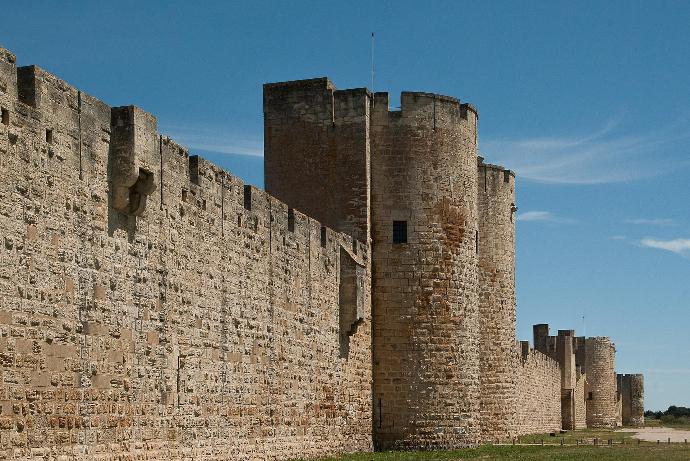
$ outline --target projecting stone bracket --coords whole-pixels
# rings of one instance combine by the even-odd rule
[[[122,212],[134,216],[138,216],[142,214],[146,206],[147,196],[151,194],[156,188],[153,172],[148,171],[140,168],[135,182],[130,187],[126,184],[113,184],[113,207]]]
[[[341,246],[340,253],[339,309],[340,343],[340,354],[341,358],[347,358],[349,354],[349,345],[350,337],[356,333],[357,328],[364,320],[365,286],[366,268],[349,253],[346,249]]]
[[[152,194],[157,188],[156,178],[153,172],[156,161],[161,161],[156,155],[157,139],[156,118],[133,106],[112,108],[111,119],[112,130],[111,139],[110,170],[111,168],[110,180],[112,207],[121,212],[131,216],[140,216],[145,210],[148,196]]]

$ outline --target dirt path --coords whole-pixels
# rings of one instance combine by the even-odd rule
[[[635,433],[632,437],[645,441],[656,441],[667,442],[670,437],[671,442],[683,442],[686,440],[690,440],[690,430],[682,430],[665,427],[650,427],[648,428],[626,428],[618,430],[621,432],[631,432]]]

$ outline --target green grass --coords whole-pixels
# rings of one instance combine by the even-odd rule
[[[658,427],[662,426],[666,427],[670,427],[678,429],[683,429],[690,430],[690,418],[685,416],[681,417],[666,416],[662,416],[661,419],[653,418],[645,418],[645,426],[650,427]]]
[[[582,429],[584,430],[570,431],[563,434],[556,434],[555,438],[547,434],[541,434],[522,436],[518,439],[518,443],[541,443],[541,439],[546,444],[559,444],[562,437],[564,444],[568,445],[577,444],[578,441],[588,444],[593,444],[596,437],[598,444],[607,444],[609,439],[614,443],[619,444],[624,443],[628,444],[637,443],[637,440],[631,438],[635,433],[625,432],[619,432],[606,429]]]
[[[434,461],[467,460],[502,461],[506,460],[543,461],[550,460],[561,461],[590,460],[595,461],[621,461],[625,460],[654,461],[685,461],[690,460],[690,445],[678,444],[663,444],[658,445],[654,442],[639,442],[631,437],[634,434],[602,429],[586,429],[559,434],[555,437],[543,434],[520,437],[519,443],[528,444],[539,444],[535,446],[487,445],[476,448],[453,451],[395,452],[360,453],[331,458],[324,458],[317,461]],[[594,437],[598,440],[598,446],[593,446]],[[583,441],[588,445],[576,445]],[[607,445],[610,438],[613,444]],[[560,446],[562,437],[564,446]],[[543,438],[544,446],[540,446]]]
[[[456,451],[434,452],[384,452],[348,455],[335,458],[328,458],[320,461],[442,461],[472,459],[490,461],[516,460],[543,461],[549,460],[560,461],[590,460],[605,461],[626,461],[630,460],[647,461],[686,461],[690,459],[690,449],[683,446],[675,445],[666,446],[646,445],[637,446],[629,445],[612,447],[574,446],[514,446],[484,446],[479,448]]]

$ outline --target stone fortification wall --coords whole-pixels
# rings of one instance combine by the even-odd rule
[[[561,427],[561,375],[559,367],[556,361],[540,352],[530,348],[523,342],[521,358],[517,368],[517,426],[516,431],[518,435],[558,431]]]
[[[466,446],[480,441],[479,412],[479,351],[476,234],[478,228],[477,197],[476,112],[471,106],[459,103],[456,99],[433,94],[403,92],[400,111],[389,111],[388,93],[375,93],[371,118],[372,226],[374,309],[374,431],[379,448],[441,448]],[[395,228],[400,241],[394,241]]]
[[[514,222],[515,200],[515,178],[513,173],[498,166],[486,164],[480,161],[478,165],[478,209],[479,223],[477,235],[479,290],[480,372],[480,420],[482,439],[489,441],[512,438],[515,434],[517,403],[517,360],[515,330],[515,226]]]
[[[616,425],[618,412],[617,407],[617,391],[616,374],[614,370],[615,347],[608,337],[588,337],[585,341],[585,371],[587,376],[586,393],[587,402],[586,409],[587,427],[612,427]]]
[[[16,70],[10,52],[0,52],[0,230],[0,371],[1,375],[0,458],[17,459],[48,455],[65,459],[277,459],[371,449],[371,344],[369,256],[367,245],[335,232],[196,156],[156,132],[156,119],[134,107],[112,108],[34,66]]]

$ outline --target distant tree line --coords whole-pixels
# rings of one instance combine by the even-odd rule
[[[686,425],[690,424],[690,408],[672,405],[665,411],[645,411],[644,415],[646,419],[656,419],[661,421],[661,423],[669,425]]]
[[[660,419],[664,416],[681,417],[690,417],[690,408],[679,406],[672,405],[665,411],[645,411],[644,416],[650,418]]]

